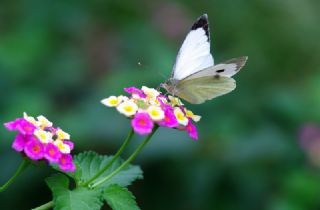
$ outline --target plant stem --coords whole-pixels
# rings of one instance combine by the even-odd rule
[[[111,167],[114,162],[114,161],[118,159],[118,158],[122,153],[127,146],[128,146],[131,141],[132,137],[134,133],[133,129],[131,129],[127,137],[122,145],[117,152],[113,157],[106,165],[104,168],[103,168],[96,174],[91,178],[85,182],[80,185],[83,186],[87,186],[95,180],[101,175],[108,169]]]
[[[103,168],[96,174],[88,180],[80,185],[80,186],[84,187],[88,185],[96,179],[105,172],[122,153],[124,150],[129,144],[130,143],[134,133],[133,129],[131,129],[127,137],[122,145],[117,152],[113,157],[107,164],[104,168]],[[52,201],[49,202],[33,209],[31,210],[46,210],[51,208],[54,206],[54,202]]]
[[[48,202],[40,206],[33,209],[30,210],[45,210],[53,208],[54,204],[54,203],[55,202],[51,201],[49,202]]]
[[[128,159],[124,162],[114,171],[110,174],[99,181],[95,183],[91,186],[91,188],[95,188],[100,185],[111,179],[111,178],[117,174],[131,162],[138,154],[148,142],[151,138],[158,128],[158,126],[156,125],[152,132],[147,136],[143,142],[134,152]]]
[[[27,159],[23,159],[22,163],[20,165],[14,175],[1,187],[0,188],[0,192],[2,192],[13,183],[18,176],[25,170],[30,163]]]

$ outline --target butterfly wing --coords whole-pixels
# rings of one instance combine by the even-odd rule
[[[172,73],[171,78],[178,80],[181,80],[192,74],[193,74],[201,70],[214,65],[214,61],[212,56],[210,52],[210,43],[208,23],[208,18],[206,14],[205,14],[200,17],[196,21],[191,28],[190,32],[187,35],[181,47],[177,56],[176,61]]]
[[[200,104],[206,101],[225,94],[230,92],[235,89],[236,85],[235,81],[233,78],[222,76],[204,76],[206,77],[201,77],[193,79],[185,80],[180,81],[175,87],[174,94],[183,99],[193,104]]]
[[[191,103],[198,104],[202,103],[205,101],[227,93],[235,89],[236,85],[235,80],[230,78],[242,68],[248,58],[246,57],[235,58],[214,66],[214,61],[210,51],[210,43],[208,23],[208,18],[206,13],[197,19],[184,41],[179,51],[172,73],[171,78],[162,86],[169,92],[182,98]]]
[[[243,56],[243,57],[234,58],[221,63],[214,66],[209,67],[202,70],[186,77],[185,80],[195,79],[196,78],[208,76],[216,76],[231,77],[240,71],[240,70],[245,64],[247,60],[247,56]]]
[[[230,77],[238,72],[244,65],[248,57],[240,57],[238,58],[231,59],[215,66],[209,67],[193,74],[178,82],[174,90],[174,94],[175,94],[182,98],[191,103],[198,104],[202,103],[206,101],[225,94],[230,92],[235,89],[236,85],[235,80]]]

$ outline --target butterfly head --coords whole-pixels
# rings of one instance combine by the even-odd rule
[[[175,95],[175,92],[176,86],[178,82],[178,80],[171,78],[165,81],[165,82],[160,84],[160,88],[164,88],[167,92],[173,95]]]

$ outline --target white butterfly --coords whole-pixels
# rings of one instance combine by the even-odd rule
[[[160,86],[166,89],[170,94],[175,95],[193,104],[199,104],[216,97],[230,92],[235,89],[236,85],[235,80],[231,77],[239,71],[243,67],[246,62],[247,56],[231,59],[216,65],[214,65],[214,60],[210,52],[210,41],[208,23],[208,18],[207,13],[198,18],[191,28],[190,32],[187,35],[179,51],[170,77],[166,82],[161,84]]]

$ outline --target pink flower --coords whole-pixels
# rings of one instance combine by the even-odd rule
[[[4,124],[5,128],[10,131],[14,131],[18,129],[17,128],[18,121],[22,119],[23,118],[18,118],[14,121],[12,121],[5,123]]]
[[[18,118],[15,120],[4,124],[7,130],[12,131],[19,131],[15,138],[12,144],[12,148],[18,152],[20,152],[31,160],[37,160],[39,161],[44,160],[50,163],[58,163],[61,169],[65,171],[72,171],[76,170],[75,164],[72,161],[72,157],[70,151],[74,148],[74,144],[69,140],[70,136],[70,135],[64,132],[59,128],[53,127],[51,122],[49,121],[43,115],[37,117],[38,121],[33,118],[28,116],[25,114],[23,115],[29,117],[27,118]],[[62,154],[63,150],[67,154]],[[62,139],[68,139],[68,140],[60,140]],[[27,120],[32,119],[29,121]]]
[[[18,118],[14,121],[12,121],[4,124],[5,127],[10,131],[18,131],[23,134],[26,135],[32,135],[34,131],[37,128],[34,125],[23,118]]]
[[[168,110],[166,109],[173,110],[173,107],[170,105],[165,103],[163,100],[167,98],[166,97],[162,95],[158,96],[157,98],[163,110]]]
[[[52,143],[47,143],[49,144],[45,145],[45,150],[44,155],[45,159],[49,161],[51,163],[53,163],[58,162],[61,157],[61,153],[58,148],[57,146]]]
[[[24,119],[18,124],[18,128],[19,132],[25,135],[33,135],[34,131],[36,128],[33,124],[29,122]]]
[[[168,100],[168,97],[160,93],[157,98],[163,100]]]
[[[17,134],[15,139],[12,145],[12,148],[17,151],[19,152],[23,151],[24,148],[27,141],[26,137],[23,135],[19,133],[20,134]]]
[[[131,122],[131,124],[135,132],[141,135],[145,135],[151,133],[151,132],[153,128],[154,124],[150,117],[148,113],[140,112],[142,113],[137,113],[134,118]]]
[[[136,94],[140,96],[142,98],[146,98],[146,96],[143,91],[135,87],[127,87],[129,88],[124,88],[125,91],[130,94]]]
[[[179,124],[176,118],[172,109],[167,109],[163,112],[165,112],[165,118],[157,124],[161,125],[160,126],[172,128],[175,127],[177,127]]]
[[[76,166],[75,165],[72,161],[72,156],[69,154],[63,154],[59,160],[59,166],[61,170],[68,172],[72,172],[76,170]]]
[[[74,146],[74,143],[73,142],[68,140],[64,140],[63,143],[68,145],[70,148],[70,150],[73,150]]]
[[[26,144],[24,150],[25,154],[32,160],[38,160],[43,158],[44,156],[44,145],[37,139],[33,137],[32,136]]]
[[[165,95],[158,90],[144,86],[140,89],[135,87],[124,88],[125,91],[131,95],[129,98],[124,96],[109,96],[114,98],[125,97],[126,100],[122,102],[119,106],[109,105],[109,107],[116,107],[118,111],[128,117],[131,121],[131,125],[134,131],[135,132],[141,135],[146,135],[151,133],[155,124],[163,127],[172,128],[183,131],[187,131],[190,137],[194,139],[198,139],[198,135],[197,130],[194,124],[190,121],[188,121],[192,119],[194,122],[198,122],[200,120],[200,116],[193,114],[192,111],[187,109],[183,104],[179,98],[171,95]],[[128,102],[130,102],[130,106],[125,106],[123,105]]]
[[[195,140],[199,139],[198,138],[198,134],[197,131],[196,126],[192,124],[192,121],[189,117],[188,125],[187,123],[186,129],[190,137],[194,139]]]

